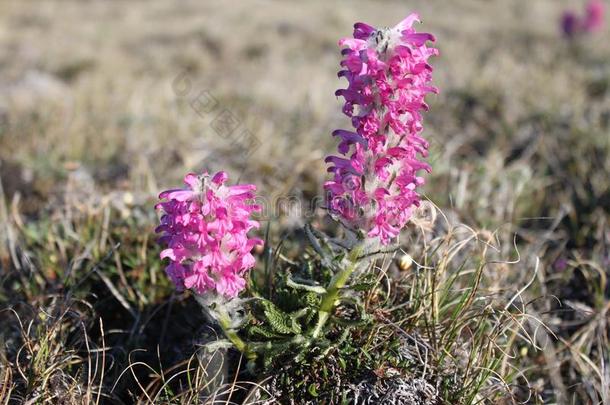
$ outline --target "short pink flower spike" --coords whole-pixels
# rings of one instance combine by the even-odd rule
[[[248,231],[259,226],[259,222],[250,219],[252,213],[260,210],[259,206],[253,204],[249,201],[254,197],[255,185],[248,185],[225,186],[228,177],[225,172],[220,172],[213,176],[190,174],[183,179],[188,188],[164,191],[158,196],[162,201],[155,206],[162,211],[161,223],[155,231],[162,234],[158,241],[166,248],[161,252],[161,258],[167,258],[171,261],[165,270],[178,289],[191,289],[198,293],[214,291],[229,298],[236,297],[246,286],[244,274],[255,265],[255,260],[251,252],[254,246],[263,243],[260,239],[247,237]]]

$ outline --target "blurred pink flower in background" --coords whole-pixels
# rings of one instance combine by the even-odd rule
[[[156,207],[162,211],[161,223],[155,231],[161,234],[158,242],[166,247],[161,253],[161,258],[171,259],[166,272],[178,289],[191,289],[200,294],[211,290],[230,298],[237,296],[245,287],[244,273],[253,267],[256,262],[250,251],[263,241],[256,238],[248,238],[247,234],[250,230],[259,226],[258,222],[250,219],[251,214],[261,208],[249,202],[254,196],[255,186],[250,184],[230,186],[225,185],[228,178],[226,172],[219,172],[215,176],[188,174],[184,180],[188,188],[163,191],[158,197],[163,200]]]
[[[565,11],[562,16],[561,21],[561,28],[563,33],[566,37],[571,38],[584,34],[594,33],[603,30],[605,23],[605,5],[603,0],[590,0],[586,5],[584,16],[580,16],[573,11]]]
[[[350,117],[354,130],[335,130],[332,135],[341,139],[337,149],[341,156],[328,156],[326,162],[331,164],[328,171],[333,173],[333,178],[325,183],[328,207],[331,215],[361,237],[378,238],[382,244],[387,245],[398,235],[411,216],[413,208],[419,204],[420,196],[415,190],[425,182],[417,173],[421,170],[430,171],[430,166],[420,159],[427,156],[428,143],[419,135],[423,129],[421,111],[428,109],[424,100],[427,93],[438,93],[437,89],[430,85],[432,77],[432,68],[428,63],[428,58],[438,54],[437,49],[426,46],[427,41],[434,41],[434,37],[427,33],[419,33],[411,26],[420,20],[416,14],[411,14],[393,28],[376,28],[364,23],[355,23],[353,37],[340,40],[343,58],[340,65],[344,68],[337,75],[347,78],[348,88],[337,90],[336,95],[344,98],[343,113]]]
[[[579,30],[580,21],[578,16],[572,11],[565,11],[562,16],[561,23],[562,32],[566,36],[570,38],[574,37]]]
[[[586,13],[584,21],[584,27],[586,32],[596,32],[600,31],[604,28],[605,10],[605,5],[603,0],[592,0],[587,3],[586,9]]]

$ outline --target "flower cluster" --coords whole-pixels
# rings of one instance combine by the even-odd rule
[[[255,265],[255,260],[251,253],[254,246],[263,242],[259,239],[247,237],[248,231],[259,226],[258,222],[250,219],[252,213],[261,209],[249,201],[254,197],[255,185],[243,185],[229,186],[225,185],[228,177],[225,172],[220,172],[213,176],[189,174],[183,179],[188,188],[164,191],[158,196],[162,200],[156,207],[162,210],[161,224],[155,231],[161,234],[158,242],[167,247],[161,253],[161,258],[171,259],[166,272],[178,289],[191,289],[200,294],[209,291],[214,291],[229,298],[236,297],[245,286],[244,273]]]
[[[567,11],[562,15],[561,26],[564,35],[571,38],[581,34],[598,32],[602,30],[604,26],[605,6],[603,0],[591,0],[587,3],[584,16],[578,16],[574,11]]]
[[[392,28],[376,29],[364,23],[355,23],[353,38],[345,38],[339,41],[344,56],[341,64],[343,68],[338,75],[347,79],[349,87],[337,91],[336,95],[344,98],[343,112],[351,119],[354,131],[337,130],[332,134],[342,139],[337,149],[342,156],[330,156],[325,159],[332,166],[327,170],[333,174],[333,179],[325,183],[329,212],[348,228],[370,238],[378,238],[382,244],[387,245],[396,237],[409,220],[414,207],[419,204],[419,196],[415,189],[425,182],[417,173],[421,170],[430,171],[430,167],[419,158],[426,157],[428,144],[420,135],[423,128],[421,112],[428,108],[424,100],[427,94],[439,92],[430,84],[432,77],[432,68],[428,63],[429,57],[439,54],[437,50],[426,45],[427,41],[435,41],[431,34],[416,32],[412,25],[419,20],[417,14],[412,14]]]

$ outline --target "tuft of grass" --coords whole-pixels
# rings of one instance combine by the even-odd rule
[[[247,329],[256,336],[270,339],[271,345],[283,348],[265,360],[260,378],[266,378],[267,399],[284,403],[375,403],[383,398],[392,403],[450,403],[454,404],[493,403],[498,400],[517,401],[513,388],[523,373],[510,364],[520,356],[519,347],[538,347],[529,326],[544,327],[541,322],[529,313],[524,294],[536,277],[538,268],[532,268],[532,277],[516,290],[495,290],[492,276],[496,267],[502,267],[509,271],[525,264],[518,259],[497,257],[500,251],[498,235],[460,225],[452,225],[445,216],[436,216],[434,207],[429,206],[430,218],[421,217],[419,231],[413,231],[404,243],[413,263],[410,268],[401,270],[397,261],[389,256],[374,261],[367,273],[374,278],[365,282],[356,276],[341,293],[342,299],[355,305],[340,304],[331,316],[335,324],[319,342],[282,345],[282,341],[293,342],[307,327],[306,303],[301,311],[281,280],[294,277],[311,286],[327,284],[326,266],[315,251],[291,248],[296,235],[285,239],[279,247],[269,252],[276,260],[269,269],[253,274],[265,280],[270,271],[276,284],[263,283],[259,290],[254,284],[254,295],[263,294],[265,298],[279,304],[286,319],[265,314]],[[289,325],[292,315],[300,312],[298,331]],[[271,322],[267,331],[265,322]],[[291,250],[294,256],[286,256]]]

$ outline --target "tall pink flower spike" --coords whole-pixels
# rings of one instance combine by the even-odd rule
[[[200,294],[209,291],[214,291],[229,298],[236,297],[246,286],[244,274],[255,265],[255,260],[251,253],[254,246],[263,242],[259,239],[247,237],[248,231],[259,226],[259,222],[250,219],[252,213],[260,210],[260,207],[251,203],[256,187],[250,184],[230,186],[225,185],[228,178],[226,172],[220,172],[211,177],[206,172],[201,175],[189,174],[183,179],[188,188],[164,191],[158,196],[162,201],[155,207],[162,211],[161,223],[155,231],[161,234],[159,242],[167,248],[161,252],[161,258],[167,258],[171,261],[165,270],[178,289],[191,289]]]
[[[332,216],[339,220],[350,229],[364,237],[377,238],[385,245],[391,243],[407,223],[420,200],[416,188],[424,183],[424,179],[417,174],[420,170],[430,171],[430,166],[420,159],[428,155],[428,143],[420,135],[423,129],[421,111],[429,109],[424,100],[427,93],[438,93],[438,89],[431,85],[432,68],[428,63],[429,57],[438,55],[437,49],[428,47],[425,43],[436,40],[431,34],[416,32],[412,25],[420,20],[416,14],[411,14],[393,28],[375,28],[364,23],[355,23],[353,38],[345,38],[339,41],[344,56],[338,76],[347,78],[348,88],[337,90],[336,95],[344,98],[343,113],[351,118],[353,130],[335,130],[332,135],[341,139],[337,149],[342,156],[328,156],[325,161],[331,164],[328,171],[333,173],[333,179],[325,183],[328,207]]]

